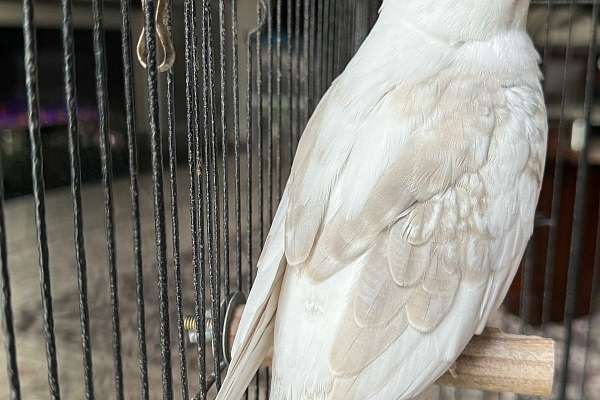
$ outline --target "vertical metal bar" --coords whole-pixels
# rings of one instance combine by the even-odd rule
[[[252,285],[252,267],[253,263],[252,234],[252,208],[253,204],[252,199],[253,187],[252,183],[253,171],[252,143],[253,111],[253,91],[252,79],[253,75],[252,44],[252,40],[255,36],[259,27],[258,23],[256,28],[248,32],[247,37],[247,46],[246,50],[247,64],[246,76],[247,80],[246,84],[246,97],[245,101],[246,105],[246,168],[247,172],[246,179],[246,186],[247,186],[245,199],[246,215],[246,244],[247,248],[248,286],[248,293]],[[257,6],[260,7],[259,1],[257,1]]]
[[[322,87],[323,83],[321,74],[323,61],[323,40],[324,22],[323,24],[324,16],[325,0],[321,0],[321,2],[315,2],[316,12],[316,30],[315,35],[316,39],[315,48],[315,67],[314,71],[315,75],[315,106],[322,93]]]
[[[358,2],[354,1],[354,10],[353,21],[354,33],[353,38],[354,44],[352,50],[353,55],[359,49],[366,37],[369,31],[369,2]]]
[[[321,59],[320,72],[320,78],[322,86],[318,96],[322,97],[325,92],[328,88],[329,84],[328,75],[328,70],[330,50],[331,50],[329,46],[330,42],[330,12],[331,0],[323,0],[323,13],[322,30],[323,30]]]
[[[303,85],[304,99],[304,103],[303,118],[301,128],[308,122],[310,109],[310,87],[309,83],[310,73],[310,58],[309,41],[310,19],[310,2],[313,0],[304,0],[304,15],[303,38],[304,65],[304,69],[301,80]]]
[[[551,21],[552,11],[553,5],[551,0],[546,0],[546,22],[544,36],[544,44],[542,52],[542,68],[545,68],[548,64],[550,53],[550,48],[549,44]],[[544,80],[543,85],[547,84]]]
[[[349,27],[350,21],[349,20],[350,0],[342,0],[342,5],[340,18],[341,28],[341,40],[340,49],[341,53],[340,66],[340,73],[342,73],[345,67],[347,58],[349,43],[349,38],[350,36],[349,31]]]
[[[2,324],[6,356],[6,366],[9,400],[21,400],[21,394],[17,359],[16,340],[14,326],[9,272],[6,247],[7,237],[4,218],[4,189],[3,184],[2,161],[0,157],[0,307],[2,310]]]
[[[573,17],[575,6],[575,0],[570,0],[568,25],[569,23],[569,29],[563,67],[562,87],[560,113],[556,147],[551,209],[551,219],[552,223],[549,228],[549,234],[548,243],[546,251],[545,282],[542,311],[542,324],[544,332],[551,317],[554,292],[554,281],[556,266],[556,251],[558,247],[558,226],[562,205],[562,193],[564,169],[564,162],[561,150],[565,143],[565,128],[566,120],[564,115],[570,90],[567,80],[571,56],[571,47],[573,28]]]
[[[571,237],[569,268],[567,284],[565,311],[565,330],[564,355],[558,391],[560,398],[565,398],[569,373],[570,352],[573,338],[572,329],[579,286],[583,247],[583,231],[585,218],[589,165],[589,141],[591,134],[591,115],[595,97],[595,83],[597,55],[597,27],[600,4],[599,0],[593,1],[591,38],[588,53],[588,59],[584,105],[584,117],[586,124],[584,143],[578,163],[574,210],[573,215],[573,229]]]
[[[268,182],[266,186],[267,194],[267,210],[266,217],[270,223],[272,214],[273,202],[273,160],[274,156],[273,135],[273,48],[272,44],[273,40],[273,25],[272,0],[267,0],[267,15],[267,65],[266,70],[267,80],[267,128],[268,132],[267,137],[267,158],[266,162],[267,178]],[[265,237],[261,237],[261,248]],[[266,234],[266,229],[262,231]]]
[[[350,20],[351,33],[349,38],[351,43],[350,47],[349,60],[355,52],[358,39],[361,33],[362,32],[357,31],[362,28],[359,23],[357,2],[354,0],[350,0],[351,4]]]
[[[337,77],[340,71],[341,57],[341,51],[342,43],[341,26],[343,22],[342,17],[342,13],[344,0],[335,0],[335,6],[334,13],[335,17],[333,22],[334,28],[334,37],[333,60],[333,67],[332,76]]]
[[[266,390],[265,398],[268,399],[269,399],[270,395],[270,387],[271,375],[270,370],[268,367],[265,372],[265,392]]]
[[[195,1],[191,1],[190,5],[191,15],[191,27],[192,63],[193,95],[194,99],[193,116],[193,140],[195,144],[195,167],[197,168],[194,172],[197,195],[197,203],[198,207],[197,218],[199,229],[197,244],[199,262],[198,269],[195,273],[196,307],[196,315],[199,339],[205,337],[206,329],[206,268],[212,268],[212,244],[211,229],[209,225],[205,223],[209,215],[207,211],[211,201],[208,196],[209,174],[208,143],[206,139],[206,130],[208,125],[207,106],[207,93],[203,5],[200,3],[200,11],[197,10]],[[198,340],[198,358],[200,373],[200,380],[201,398],[206,399],[209,388],[208,373],[206,362],[206,344],[205,340]],[[202,113],[203,131],[201,140],[200,111],[202,107]],[[197,34],[197,18],[200,18],[200,34]]]
[[[195,1],[191,0],[184,0],[184,9],[185,53],[186,79],[186,127],[187,131],[190,202],[190,221],[193,271],[194,272],[193,281],[195,293],[195,315],[199,338],[203,338],[205,334],[205,308],[204,303],[205,289],[204,284],[203,229],[202,205],[203,199],[201,190],[200,179],[202,172],[199,156],[198,117],[197,103],[198,99],[197,81],[196,24]],[[198,390],[199,400],[206,400],[206,378],[205,340],[197,340]]]
[[[231,9],[231,21],[232,43],[231,41],[232,73],[233,86],[232,88],[233,110],[234,137],[235,181],[235,200],[234,200],[236,232],[236,251],[235,255],[236,275],[236,291],[241,292],[243,288],[242,283],[242,228],[241,205],[241,175],[240,144],[241,140],[240,131],[240,122],[239,109],[240,105],[239,96],[239,52],[238,21],[237,0],[232,0]],[[250,58],[246,61],[250,64]]]
[[[155,234],[156,256],[159,299],[161,359],[162,385],[163,399],[168,400],[172,399],[172,384],[169,313],[168,296],[168,281],[167,272],[165,214],[163,181],[162,142],[159,120],[159,109],[157,79],[156,46],[155,4],[153,0],[146,0],[146,6],[144,11],[145,31],[145,40],[147,51],[147,76],[149,101],[148,106],[149,121],[151,137],[151,155],[153,190],[153,199]]]
[[[258,238],[261,248],[264,238],[264,200],[263,169],[263,146],[262,123],[263,114],[262,81],[262,49],[261,42],[262,38],[261,32],[264,21],[269,18],[270,12],[266,5],[270,6],[270,1],[266,3],[261,0],[257,1],[257,19],[256,42],[256,88],[258,101],[256,123],[256,129],[258,137],[257,147],[258,169],[258,195],[259,227]],[[259,399],[260,377],[260,370],[256,375],[255,399]],[[250,272],[253,268],[253,259],[250,264]],[[253,283],[250,280],[250,285]]]
[[[208,227],[204,225],[205,217],[205,206],[208,207],[208,202],[205,196],[205,188],[200,176],[203,172],[208,180],[208,174],[202,166],[208,167],[208,160],[205,156],[204,139],[200,140],[200,131],[199,124],[195,121],[195,155],[197,171],[196,182],[198,201],[198,217],[199,229],[197,246],[198,250],[199,265],[195,273],[196,307],[196,316],[199,338],[205,337],[206,329],[206,264],[210,269],[211,257],[211,242],[209,242],[208,237],[211,233]],[[209,388],[206,364],[206,342],[203,340],[198,340],[199,383],[201,395],[201,399],[206,399]],[[196,121],[199,119],[198,109],[199,99],[198,92],[196,89],[196,104],[195,117]],[[196,69],[197,63],[197,54],[194,58],[194,64]],[[198,68],[195,73],[198,74]]]
[[[330,9],[329,30],[328,53],[327,78],[330,85],[333,81],[335,72],[335,57],[337,46],[336,28],[337,26],[337,0],[329,0],[330,4]]]
[[[258,182],[258,190],[259,230],[259,241],[261,245],[264,237],[264,197],[263,174],[263,145],[262,122],[263,114],[262,110],[263,106],[262,85],[262,52],[261,39],[262,41],[261,26],[256,32],[256,90],[258,101],[256,123],[256,129],[258,138],[257,143],[258,172],[257,176]],[[257,19],[268,18],[268,12],[267,5],[261,10],[261,3],[258,2]]]
[[[278,203],[282,192],[283,181],[282,164],[283,127],[282,126],[283,119],[282,100],[282,20],[282,0],[276,0],[276,57],[277,61],[276,74],[276,96],[278,104],[277,117],[277,132],[278,144],[276,156],[277,174],[277,193],[276,203]]]
[[[340,16],[341,26],[341,58],[340,73],[342,72],[345,66],[348,55],[350,43],[349,39],[351,35],[350,26],[350,4],[351,0],[342,0],[342,11]]]
[[[307,72],[308,72],[308,102],[309,106],[307,111],[308,115],[307,122],[311,115],[315,106],[314,102],[316,98],[315,94],[316,90],[315,72],[316,64],[316,48],[315,44],[316,28],[315,13],[316,15],[316,0],[308,0],[309,11],[308,40],[309,55],[310,55]]]
[[[119,400],[123,399],[123,378],[121,352],[121,343],[119,309],[118,288],[116,262],[116,249],[114,227],[112,183],[112,169],[111,146],[109,136],[109,119],[108,98],[106,80],[106,66],[104,32],[103,15],[103,0],[93,0],[92,3],[94,20],[93,39],[95,58],[96,90],[98,108],[99,122],[100,147],[102,170],[102,178],[104,193],[105,221],[109,275],[109,283],[111,303],[112,321],[113,358],[114,368],[114,378],[116,397]]]
[[[343,71],[344,66],[344,62],[346,43],[347,33],[346,35],[347,23],[346,18],[348,2],[350,0],[337,0],[338,8],[336,18],[337,23],[336,32],[336,63],[335,74],[338,75]]]
[[[167,73],[166,79],[167,87],[167,111],[168,133],[169,169],[171,212],[172,243],[173,249],[173,263],[175,284],[177,328],[179,357],[180,368],[181,390],[182,399],[189,399],[187,365],[187,360],[185,352],[185,341],[183,305],[183,293],[181,273],[180,239],[179,230],[179,224],[177,172],[177,153],[175,107],[175,79],[172,67]],[[172,25],[173,5],[170,1],[167,11],[167,18],[166,22],[168,34],[172,37]]]
[[[206,163],[205,195],[207,220],[207,234],[209,269],[209,276],[211,293],[212,311],[211,318],[214,332],[220,332],[220,317],[219,262],[219,242],[218,223],[219,219],[218,194],[218,186],[216,152],[214,91],[211,16],[210,1],[202,0],[201,5],[201,21],[202,25],[201,34],[202,51],[203,103],[203,114],[205,126],[205,132],[203,139],[204,159]],[[220,335],[213,335],[212,343],[216,386],[219,390],[221,383],[220,371],[221,357],[221,340]]]
[[[521,266],[521,285],[519,311],[520,318],[518,330],[520,334],[527,334],[530,321],[530,304],[531,306],[530,297],[532,292],[534,272],[535,265],[533,260],[534,252],[534,239],[531,239],[527,245]],[[521,395],[516,395],[517,400],[528,398]],[[484,397],[484,392],[480,392],[481,399]]]
[[[368,15],[369,21],[369,28],[370,28],[376,23],[378,15],[379,3],[379,1],[370,1],[369,6],[369,17]]]
[[[530,322],[530,297],[532,292],[534,268],[533,259],[533,240],[528,243],[522,263],[521,272],[522,276],[520,298],[520,322],[519,331],[522,335],[527,333],[527,326]]]
[[[60,396],[54,328],[49,266],[48,243],[45,215],[45,203],[42,148],[39,115],[39,94],[38,89],[36,32],[34,24],[34,13],[33,0],[23,0],[23,29],[25,46],[24,51],[24,56],[28,113],[28,128],[31,147],[32,174],[39,261],[40,284],[43,314],[43,327],[46,345],[46,355],[48,367],[48,377],[50,398],[58,400]]]
[[[294,125],[295,107],[294,81],[295,82],[294,68],[296,57],[294,53],[294,38],[293,31],[294,7],[293,0],[287,0],[286,4],[287,14],[287,50],[288,58],[286,83],[287,95],[289,100],[288,125],[287,131],[289,135],[288,142],[288,149],[289,165],[291,165],[293,161],[294,153],[295,127]],[[286,183],[281,183],[284,185],[279,188],[283,190]]]
[[[300,30],[302,22],[302,0],[295,0],[295,9],[294,32],[295,39],[294,50],[294,75],[292,91],[293,92],[292,97],[295,101],[295,117],[294,126],[292,131],[293,135],[293,146],[292,153],[295,153],[301,135],[302,117],[302,100],[301,83],[303,78],[302,65],[303,52],[301,49],[301,30]]]
[[[167,76],[168,127],[169,157],[169,176],[171,184],[171,215],[173,255],[173,261],[176,295],[176,308],[178,340],[182,398],[187,400],[188,394],[187,363],[185,353],[185,335],[183,327],[183,295],[181,273],[180,241],[179,236],[179,217],[177,201],[177,170],[175,117],[174,100],[174,78],[171,70]]]
[[[143,271],[139,199],[138,160],[135,121],[134,86],[131,29],[129,17],[130,13],[130,0],[121,0],[121,11],[122,19],[121,30],[125,104],[126,114],[126,125],[128,145],[128,155],[130,182],[130,200],[133,247],[133,262],[136,285],[136,310],[138,347],[141,393],[141,400],[148,400],[149,396],[145,317]]]
[[[593,339],[598,337],[596,332],[598,324],[598,314],[600,303],[600,298],[598,295],[600,288],[600,223],[598,223],[596,235],[595,251],[592,282],[590,309],[588,319],[588,328],[586,341],[584,365],[581,384],[581,399],[591,399],[591,393],[588,394],[588,388],[586,384],[588,377],[588,372],[591,367],[593,357],[592,354],[594,352],[593,345]],[[600,207],[599,205],[598,215],[600,216]]]
[[[223,191],[222,195],[223,207],[223,249],[224,271],[224,289],[225,299],[230,298],[230,286],[229,233],[230,228],[229,223],[229,203],[228,160],[228,132],[226,122],[226,51],[226,32],[225,9],[224,0],[219,0],[219,40],[220,44],[219,48],[220,70],[220,106],[222,149],[222,155]]]
[[[245,101],[246,105],[246,166],[247,173],[246,178],[246,194],[245,198],[246,216],[245,222],[246,226],[247,265],[248,269],[248,292],[250,291],[252,283],[252,266],[253,262],[252,241],[252,188],[252,171],[253,173],[252,163],[253,159],[252,154],[252,127],[253,103],[252,88],[253,67],[252,52],[252,39],[256,32],[251,30],[247,35],[247,46],[246,50],[247,64],[246,76],[247,80],[246,85],[246,97]]]
[[[329,77],[327,73],[329,65],[329,56],[331,49],[329,46],[329,39],[331,34],[330,23],[331,18],[330,14],[331,10],[331,0],[323,0],[323,49],[321,53],[322,60],[321,61],[321,78],[323,83],[319,97],[323,96],[329,87]]]
[[[81,170],[79,146],[79,135],[76,109],[77,105],[73,27],[71,4],[71,0],[61,0],[62,11],[63,15],[62,32],[65,94],[68,124],[68,134],[70,165],[72,199],[73,203],[75,257],[77,278],[79,293],[79,301],[83,362],[83,372],[85,392],[85,398],[90,400],[94,398],[92,357],[88,300],[87,269],[83,228],[83,221],[81,195]]]
[[[268,23],[267,44],[267,92],[267,120],[266,124],[268,129],[267,138],[266,160],[267,182],[262,181],[261,184],[265,189],[267,198],[266,203],[267,210],[265,214],[265,219],[261,220],[261,228],[263,235],[260,241],[260,248],[259,252],[261,252],[268,233],[272,216],[273,200],[273,152],[274,148],[273,143],[273,70],[272,25],[272,1],[268,0],[268,10],[267,19]],[[264,375],[265,382],[268,379],[269,371],[265,368]],[[257,389],[257,393],[260,393],[260,385]],[[257,380],[260,382],[260,378]]]
[[[246,187],[247,185],[245,204],[246,202],[246,233],[248,278],[247,276],[248,293],[251,289],[253,280],[253,207],[252,195],[253,197],[253,144],[252,140],[253,132],[253,108],[254,104],[253,89],[253,75],[252,43],[253,37],[256,41],[257,55],[259,54],[259,42],[264,16],[262,11],[265,7],[263,0],[257,0],[257,22],[256,27],[248,32],[247,37],[247,77],[246,100],[246,148],[247,166]],[[257,56],[257,75],[256,84],[258,90],[260,77],[260,65]],[[259,378],[258,372],[255,379],[257,387]],[[261,102],[259,97],[257,100],[259,111]],[[249,399],[249,391],[246,391],[245,398]],[[259,126],[258,117],[255,125]]]
[[[350,42],[349,52],[348,57],[348,62],[352,58],[355,53],[357,49],[356,30],[358,28],[357,19],[357,0],[351,0],[350,21],[349,27],[351,27],[352,31],[349,38]]]

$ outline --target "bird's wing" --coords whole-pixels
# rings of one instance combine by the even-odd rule
[[[389,348],[404,336],[415,338],[408,344],[416,349],[438,330],[447,315],[455,315],[464,306],[464,314],[452,324],[444,324],[445,335],[457,337],[452,351],[430,348],[419,355],[404,348],[404,353],[425,363],[428,368],[412,371],[400,393],[412,392],[437,378],[458,356],[484,317],[482,310],[489,310],[516,267],[530,233],[528,223],[533,217],[540,184],[539,179],[543,158],[531,151],[529,136],[544,138],[544,125],[536,126],[531,122],[545,113],[538,85],[508,90],[497,84],[483,85],[481,79],[456,75],[436,78],[420,85],[393,87],[383,93],[353,127],[352,141],[345,142],[342,135],[332,133],[326,112],[312,120],[325,130],[308,130],[292,173],[285,229],[285,252],[289,264],[301,268],[315,281],[324,281],[353,263],[361,262],[361,270],[337,332],[330,358],[330,368],[336,376],[358,382],[362,373]],[[501,168],[489,153],[506,135],[518,133],[523,140],[515,142],[514,159],[505,160],[514,171],[514,187],[507,186],[509,203],[499,207],[497,218],[514,219],[516,226],[521,226],[520,218],[527,219],[526,227],[505,240],[505,230],[492,230],[488,223],[490,179]],[[497,246],[505,246],[508,254],[503,265],[495,267],[493,257]],[[371,394],[391,380],[392,367],[377,377],[381,385],[370,384]],[[368,141],[381,141],[391,145],[379,154],[370,153]],[[538,173],[537,180],[529,180],[530,168]],[[511,115],[513,106],[521,114]],[[351,385],[343,389],[348,395]]]
[[[283,195],[257,266],[258,270],[237,330],[231,353],[232,357],[227,373],[216,399],[238,399],[242,395],[256,372],[273,346],[274,319],[277,307],[282,279],[285,269],[284,246],[284,225],[285,213],[288,203],[288,191],[286,190]]]

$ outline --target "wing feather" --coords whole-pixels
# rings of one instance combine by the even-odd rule
[[[426,271],[431,258],[432,243],[428,241],[422,244],[412,244],[403,237],[403,233],[404,227],[397,223],[390,231],[389,235],[387,255],[389,268],[393,283],[402,287],[411,287],[415,285],[419,282]]]
[[[482,121],[474,121],[473,113],[464,121],[439,125],[446,130],[437,133],[438,138],[445,146],[419,146],[414,159],[404,159],[393,165],[379,181],[358,216],[340,221],[334,217],[334,224],[326,226],[316,245],[322,260],[309,273],[321,280],[336,272],[354,258],[361,257],[363,266],[354,290],[354,300],[345,313],[332,349],[330,362],[332,371],[341,376],[351,376],[365,370],[410,328],[423,334],[433,334],[452,309],[461,286],[477,288],[477,293],[484,293],[492,280],[490,249],[494,238],[487,229],[485,214],[487,210],[488,194],[480,173],[485,164],[494,133],[497,129],[495,112],[477,115]],[[492,103],[486,107],[479,105],[475,109],[494,109]],[[464,142],[462,147],[454,142]],[[329,269],[319,270],[324,265]],[[540,189],[534,185],[533,191]]]
[[[354,297],[354,319],[358,327],[373,327],[387,324],[399,313],[409,300],[412,292],[410,288],[403,287],[395,283],[391,275],[391,271],[386,267],[387,259],[387,255],[384,246],[378,245],[371,250],[369,255],[366,259],[360,279],[356,286]]]
[[[289,221],[295,221],[286,227],[286,255],[290,264],[295,265],[317,284],[357,263],[360,268],[331,346],[329,360],[331,372],[344,381],[344,391],[363,379],[363,375],[389,349],[408,335],[407,343],[435,342],[441,326],[450,327],[445,320],[448,315],[460,316],[460,306],[470,315],[464,315],[452,346],[445,349],[431,349],[430,357],[440,357],[439,363],[429,362],[429,369],[444,370],[439,365],[450,365],[479,323],[478,318],[487,318],[491,306],[510,278],[530,232],[523,231],[519,226],[530,226],[530,220],[517,225],[516,220],[530,214],[539,192],[539,183],[528,180],[523,188],[516,184],[524,174],[539,178],[541,154],[529,152],[530,137],[523,138],[523,116],[511,118],[505,109],[511,105],[518,109],[523,99],[510,93],[503,96],[507,88],[482,86],[479,79],[462,81],[448,76],[448,82],[439,83],[439,99],[430,103],[431,110],[420,110],[428,118],[418,123],[399,122],[395,124],[387,122],[381,126],[412,126],[412,131],[396,133],[402,137],[400,147],[382,171],[376,170],[370,187],[362,181],[354,182],[347,167],[361,164],[360,143],[335,144],[341,150],[331,168],[323,168],[332,150],[315,139],[302,157],[306,171],[331,169],[318,179],[308,179],[310,173],[293,172],[294,192],[290,197]],[[385,98],[379,100],[384,110],[395,102],[409,102],[406,91],[399,87],[386,92]],[[357,184],[368,193],[363,200],[348,201],[350,208],[338,201],[354,191]],[[545,139],[544,125],[527,135]],[[498,164],[506,161],[514,170],[502,171]],[[521,190],[529,205],[518,205]],[[378,126],[378,121],[369,121],[367,114],[364,126]],[[378,391],[384,383],[379,377],[373,390]],[[497,188],[485,183],[495,179],[500,183]],[[470,291],[476,304],[467,305]],[[497,148],[508,149],[498,157]],[[538,98],[537,107],[543,110],[543,102]],[[414,357],[409,348],[405,349],[407,355]],[[497,266],[498,256],[503,266]]]
[[[427,129],[421,128],[407,135],[407,142],[401,149],[395,160],[377,181],[360,211],[355,215],[348,216],[347,210],[339,210],[323,227],[315,247],[319,258],[308,266],[308,273],[317,280],[326,279],[345,265],[361,256],[379,237],[380,233],[392,225],[415,206],[423,204],[437,195],[444,193],[466,174],[476,172],[484,163],[495,122],[494,115],[490,114],[490,96],[485,94],[467,104],[454,102],[451,109],[456,115],[460,114],[463,118],[452,117],[449,112],[433,113],[437,126],[427,123]],[[420,235],[423,241],[432,233],[439,213],[444,211],[431,203],[430,208],[419,208],[419,212],[432,215],[426,217],[427,225],[417,222],[405,224],[407,228],[416,229],[411,235]],[[423,222],[423,215],[414,212],[411,217]],[[323,269],[324,260],[335,260]],[[453,227],[453,220],[447,220]],[[388,95],[394,97],[394,91]],[[439,108],[445,104],[436,104]]]

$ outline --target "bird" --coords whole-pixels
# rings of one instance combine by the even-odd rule
[[[501,305],[532,235],[545,166],[548,127],[539,56],[525,28],[530,0],[383,0],[376,23],[342,73],[333,82],[316,107],[302,135],[288,181],[258,262],[258,271],[233,342],[232,359],[216,400],[239,400],[266,356],[272,352],[271,400],[401,400],[417,398],[453,365],[472,337],[482,333],[491,314]]]

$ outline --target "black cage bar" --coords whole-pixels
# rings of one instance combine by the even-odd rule
[[[303,129],[322,95],[344,68],[377,19],[379,0],[182,0],[119,0],[92,0],[91,4],[63,0],[58,4],[23,0],[20,20],[0,28],[7,39],[15,27],[23,32],[12,53],[21,70],[6,79],[18,81],[0,101],[23,101],[23,126],[13,121],[0,133],[21,140],[22,153],[0,140],[0,287],[5,361],[0,372],[0,397],[13,400],[34,398],[213,399],[225,369],[221,335],[223,305],[237,292],[249,293],[261,249],[285,185]],[[535,233],[517,279],[496,319],[507,331],[547,335],[560,342],[555,399],[600,399],[600,212],[598,186],[600,182],[600,112],[596,99],[600,78],[597,47],[599,0],[532,0],[529,30],[541,54],[550,123],[548,162]],[[268,399],[270,371],[260,370],[248,391],[248,399]],[[504,398],[497,394],[439,388],[438,398]],[[58,122],[49,122],[49,98],[60,98]],[[15,176],[26,176],[27,190],[15,191]],[[60,33],[53,53],[52,31]],[[47,75],[55,63],[61,73]],[[84,105],[91,98],[92,111]]]

